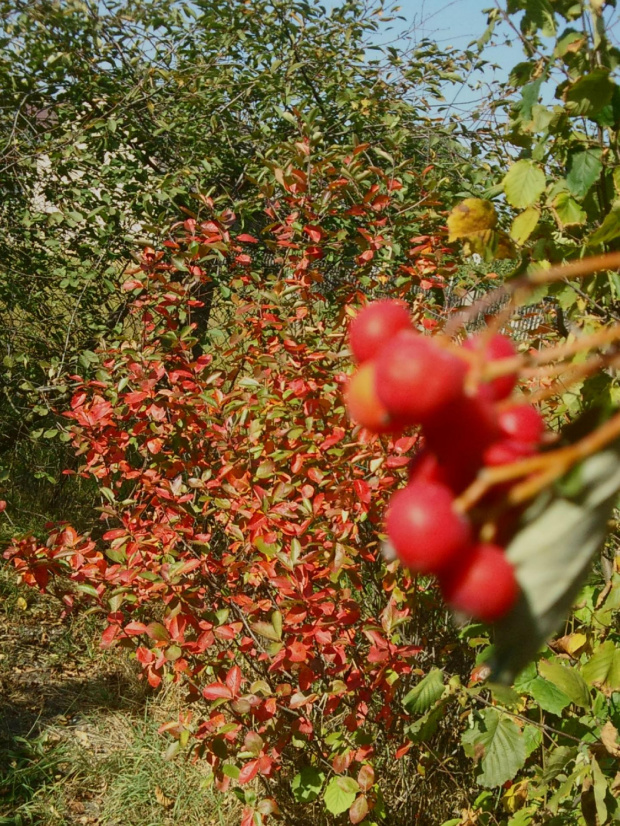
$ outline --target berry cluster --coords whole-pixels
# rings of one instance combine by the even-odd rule
[[[506,614],[517,600],[519,590],[514,571],[501,546],[503,525],[497,524],[492,544],[479,536],[484,514],[465,514],[456,509],[455,498],[469,486],[482,468],[506,464],[535,454],[542,440],[545,425],[538,411],[529,405],[509,400],[517,380],[516,374],[502,375],[486,383],[476,382],[471,366],[512,357],[517,353],[506,336],[482,334],[466,340],[459,351],[415,332],[406,304],[395,300],[384,300],[367,305],[354,319],[350,328],[350,345],[359,367],[351,379],[347,391],[348,408],[352,419],[375,433],[397,433],[411,426],[421,426],[426,447],[410,461],[408,485],[394,494],[387,512],[386,531],[399,560],[412,571],[436,575],[447,603],[455,609],[489,623]]]

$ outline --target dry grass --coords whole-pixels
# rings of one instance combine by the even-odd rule
[[[168,740],[156,731],[161,722],[175,718],[181,696],[173,686],[154,696],[139,679],[133,661],[123,651],[100,653],[96,642],[100,628],[92,617],[59,622],[57,603],[16,585],[12,571],[0,566],[0,824],[6,826],[170,826],[222,826],[237,822],[235,798],[223,801],[211,792],[209,774],[204,764],[192,764],[182,752],[172,762],[164,759]]]

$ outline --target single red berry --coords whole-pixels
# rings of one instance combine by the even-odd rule
[[[493,467],[501,465],[510,464],[529,457],[536,453],[536,448],[534,444],[510,439],[503,439],[493,444],[484,451],[484,465],[488,467]]]
[[[352,420],[375,433],[386,433],[395,429],[388,412],[378,399],[375,387],[375,378],[376,364],[371,361],[360,366],[350,379],[345,394],[347,409]]]
[[[423,573],[436,573],[447,565],[452,564],[456,557],[465,552],[470,540],[470,526],[467,518],[454,509],[454,501],[451,491],[441,484],[416,483],[396,492],[390,502],[386,522],[386,530],[391,543],[402,563],[412,570]]]
[[[409,311],[406,304],[402,301],[389,299],[373,302],[364,307],[352,321],[349,330],[349,339],[353,354],[358,363],[363,363],[375,357],[383,346],[401,330],[412,327]]]
[[[449,487],[456,492],[461,492],[473,481],[484,462],[484,452],[498,439],[497,414],[488,388],[481,386],[475,396],[462,396],[446,407],[424,425],[424,432],[429,449],[436,455]]]
[[[481,352],[485,362],[514,357],[517,352],[511,340],[505,336],[497,334],[486,340],[484,333],[465,340],[463,345],[465,349],[475,352]],[[512,373],[507,375],[495,378],[487,384],[495,401],[509,397],[516,384],[517,380],[517,373]]]
[[[377,358],[376,386],[379,398],[393,417],[409,424],[418,424],[426,421],[461,395],[467,366],[463,360],[424,337],[412,331],[402,331],[383,347]]]
[[[526,404],[520,404],[511,406],[500,411],[498,415],[498,424],[501,434],[511,440],[533,444],[539,444],[545,428],[542,416],[533,406]]]
[[[464,557],[440,575],[440,585],[446,601],[453,609],[485,622],[492,622],[501,618],[512,608],[518,598],[519,588],[513,567],[506,557],[502,548],[492,544],[478,544]]]
[[[410,460],[408,467],[408,484],[423,483],[435,483],[447,485],[447,480],[436,456],[427,449],[423,449]]]

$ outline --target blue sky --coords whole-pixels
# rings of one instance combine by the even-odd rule
[[[427,36],[441,45],[464,48],[473,40],[477,39],[484,33],[487,23],[483,10],[494,6],[494,0],[400,0],[401,13],[409,24],[414,23],[421,36]],[[523,59],[519,45],[513,48],[509,46],[499,46],[487,51],[487,60],[506,68],[498,72],[499,77],[504,78],[512,66]]]

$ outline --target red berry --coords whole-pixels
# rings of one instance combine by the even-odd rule
[[[351,323],[349,331],[350,345],[356,360],[361,363],[374,358],[382,347],[401,330],[411,327],[411,321],[408,308],[404,302],[397,300],[383,300],[371,303],[361,310]]]
[[[509,439],[530,444],[539,444],[545,429],[542,416],[533,406],[525,404],[512,406],[500,411],[498,417],[498,423],[501,433]]]
[[[485,622],[492,622],[504,616],[513,606],[518,596],[519,588],[512,566],[499,546],[490,544],[478,544],[461,561],[445,571],[440,576],[440,584],[447,603],[456,610]]]
[[[428,446],[437,457],[450,487],[456,492],[461,492],[473,481],[484,461],[484,453],[498,438],[496,411],[486,387],[480,387],[477,396],[462,396],[440,412],[430,421],[425,424],[424,431]]]
[[[408,467],[408,484],[423,483],[435,483],[447,485],[447,480],[436,456],[426,449],[424,449],[414,456],[410,461]]]
[[[512,463],[532,456],[536,451],[535,444],[508,439],[505,439],[494,443],[484,451],[484,465],[488,467],[493,467]]]
[[[485,335],[481,334],[468,339],[463,344],[464,348],[470,351],[478,352],[482,351],[485,362],[514,357],[517,352],[511,340],[505,336],[498,334],[494,335],[487,342]],[[498,377],[488,383],[493,399],[497,401],[508,397],[516,385],[517,379],[517,373],[513,373]]]
[[[394,429],[389,414],[377,397],[375,386],[375,374],[376,366],[374,362],[367,362],[361,365],[354,375],[350,378],[345,395],[349,415],[357,423],[376,433],[385,433]]]
[[[418,424],[426,421],[457,398],[462,392],[467,366],[463,360],[413,331],[402,331],[383,347],[377,358],[376,386],[379,398],[392,416],[409,424]]]
[[[470,540],[470,526],[468,520],[454,509],[454,499],[449,489],[439,484],[416,483],[396,492],[392,498],[387,514],[386,529],[390,541],[402,563],[414,571],[425,573],[436,573],[455,560],[458,555],[465,552]]]

